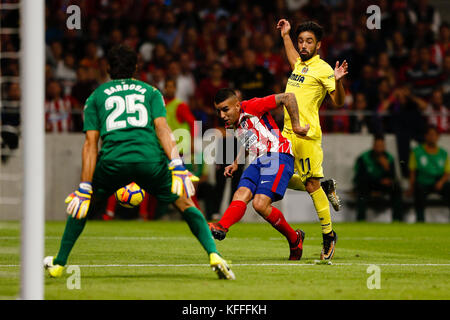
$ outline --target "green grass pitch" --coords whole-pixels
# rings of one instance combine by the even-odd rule
[[[335,229],[339,236],[336,252],[332,265],[314,264],[319,258],[322,242],[319,224],[294,224],[306,232],[303,257],[301,261],[293,262],[287,260],[289,252],[286,240],[268,224],[238,224],[233,227],[225,240],[217,243],[219,250],[225,258],[232,261],[232,268],[236,275],[236,281],[219,280],[209,266],[207,256],[184,222],[102,221],[89,221],[69,259],[69,265],[78,265],[80,272],[80,289],[69,289],[73,274],[65,273],[63,277],[58,279],[45,278],[45,299],[133,299],[218,300],[227,299],[242,300],[357,299],[450,299],[450,224],[411,224],[335,223]],[[19,293],[20,281],[20,224],[16,222],[0,222],[0,299],[16,299]],[[64,226],[64,222],[47,222],[46,228],[45,255],[56,255]],[[375,283],[367,268],[373,264],[380,268],[380,289],[368,289],[368,283]]]

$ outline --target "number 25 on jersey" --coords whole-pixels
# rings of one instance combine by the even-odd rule
[[[124,128],[128,125],[135,127],[145,127],[148,122],[148,113],[146,107],[142,104],[145,100],[145,96],[138,94],[131,94],[124,97],[118,96],[112,96],[108,98],[105,102],[105,106],[106,110],[113,110],[108,116],[106,120],[106,129],[108,132],[111,131]],[[127,114],[126,120],[117,120],[123,113]]]

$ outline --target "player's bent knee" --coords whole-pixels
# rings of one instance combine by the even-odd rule
[[[242,201],[246,203],[248,203],[251,199],[253,195],[250,189],[249,189],[245,187],[241,187],[234,193],[233,197],[233,201]]]
[[[259,213],[261,215],[265,217],[269,215],[270,214],[270,210],[271,202],[266,199],[258,197],[255,197],[253,200],[252,205],[255,211]]]

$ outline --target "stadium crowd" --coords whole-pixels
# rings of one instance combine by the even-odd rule
[[[441,20],[439,12],[425,0],[376,1],[381,10],[381,28],[370,30],[366,24],[366,8],[375,1],[333,0],[278,1],[222,0],[203,1],[121,0],[86,1],[48,0],[46,8],[46,37],[47,131],[82,131],[81,111],[87,97],[98,85],[108,80],[107,65],[105,54],[114,44],[124,43],[139,52],[139,67],[136,77],[157,87],[164,92],[164,82],[167,77],[177,78],[177,98],[187,103],[197,120],[202,120],[204,130],[218,125],[212,106],[212,98],[219,87],[230,86],[240,90],[244,99],[283,91],[290,72],[285,56],[279,31],[275,27],[279,18],[288,18],[293,25],[306,20],[315,20],[326,29],[319,55],[331,65],[337,60],[347,60],[349,64],[349,76],[346,80],[347,99],[343,110],[334,110],[326,99],[322,108],[322,128],[324,132],[369,133],[397,133],[401,140],[423,135],[423,116],[438,127],[441,132],[450,132],[448,109],[450,98],[450,28],[448,23]],[[66,7],[72,4],[80,5],[82,18],[81,29],[68,30]],[[17,51],[20,42],[7,35],[2,35],[2,48],[7,51]],[[17,61],[8,60],[1,76],[18,76]],[[12,84],[3,88],[7,100],[17,99],[16,86]],[[7,22],[9,16],[1,18]]]

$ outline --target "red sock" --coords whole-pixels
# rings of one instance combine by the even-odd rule
[[[246,207],[247,207],[246,203],[242,201],[236,200],[237,201],[232,201],[219,222],[223,227],[228,228],[239,221],[244,215],[246,211]]]
[[[272,207],[272,209],[271,213],[266,219],[274,228],[285,236],[291,244],[295,243],[297,241],[298,237],[297,233],[292,228],[287,222],[284,217],[284,216],[281,211],[274,207]]]

